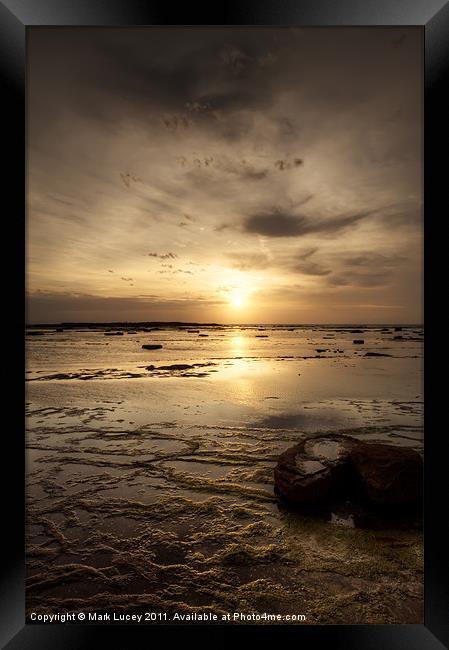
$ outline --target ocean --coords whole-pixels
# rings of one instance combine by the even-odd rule
[[[374,529],[357,527],[349,512],[333,512],[323,516],[294,512],[280,503],[273,490],[273,470],[280,453],[306,436],[335,432],[423,451],[423,330],[420,326],[362,325],[147,326],[146,332],[131,325],[115,327],[36,328],[43,334],[26,336],[27,558],[27,613],[68,611],[166,614],[166,618],[148,618],[148,624],[168,624],[175,614],[239,612],[249,614],[272,614],[305,616],[305,623],[422,623],[422,532],[419,525],[386,525]],[[143,350],[143,345],[163,347]]]

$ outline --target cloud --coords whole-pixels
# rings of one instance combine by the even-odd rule
[[[240,74],[247,64],[249,57],[241,50],[234,46],[228,46],[221,52],[221,58],[223,65],[230,69],[236,75]]]
[[[156,295],[128,297],[106,297],[89,294],[77,294],[65,292],[36,292],[27,296],[27,321],[31,323],[42,322],[99,322],[111,320],[131,321],[136,320],[194,320],[199,311],[204,314],[222,304],[223,300],[210,297],[192,297],[173,299],[163,299]]]
[[[403,255],[390,256],[375,252],[368,251],[355,254],[344,255],[343,262],[346,266],[355,267],[369,267],[378,269],[384,267],[390,268],[398,265],[407,260],[407,257]]]
[[[403,268],[408,259],[406,255],[398,254],[393,256],[370,251],[363,251],[356,254],[337,255],[334,261],[334,273],[327,280],[328,284],[335,287],[363,287],[367,288],[378,287],[385,287],[395,282],[396,275],[399,270]]]
[[[326,284],[336,287],[345,286],[369,287],[386,285],[392,281],[395,269],[402,267],[408,258],[400,254],[393,256],[367,251],[358,253],[328,254],[321,252],[318,247],[312,247],[301,251],[279,252],[275,254],[270,254],[248,250],[226,253],[226,257],[230,260],[232,267],[240,271],[266,270],[270,269],[313,277],[326,279]],[[319,260],[311,259],[318,254]]]
[[[165,254],[150,252],[152,253],[148,253],[148,256],[156,258],[163,260],[170,259],[175,259],[179,256],[177,254],[172,252],[164,253]]]
[[[128,189],[130,188],[132,183],[137,183],[142,182],[142,179],[128,172],[129,173],[120,173],[120,176],[123,183]]]
[[[177,115],[167,116],[163,117],[161,121],[164,126],[168,131],[175,132],[181,129],[188,129],[191,123],[183,114],[179,114]]]
[[[242,181],[251,180],[261,180],[266,178],[269,173],[269,169],[265,166],[259,166],[250,162],[245,159],[240,160],[236,160],[226,156],[195,157],[190,159],[184,156],[178,156],[176,161],[179,165],[187,170],[194,170],[192,171],[202,170],[207,172],[214,171],[220,172],[224,174],[239,177]],[[200,182],[204,183],[204,176],[200,176]]]
[[[230,252],[225,254],[230,261],[232,267],[241,271],[259,269],[266,269],[270,264],[269,258],[266,254],[260,253],[253,253],[248,251],[246,252]]]
[[[311,262],[300,262],[295,265],[292,268],[296,271],[300,272],[301,274],[313,276],[324,276],[328,275],[332,272],[331,269],[326,268],[322,266],[317,263]]]
[[[359,273],[361,272],[339,273],[333,274],[328,280],[328,284],[335,287],[363,287],[367,288],[384,286],[390,283],[392,279],[391,274],[386,271],[378,271],[380,272]]]
[[[247,161],[246,159],[234,161],[227,159],[223,160],[218,160],[216,163],[216,167],[219,171],[223,171],[224,173],[238,176],[243,180],[261,180],[266,178],[269,172],[268,168],[255,165]]]
[[[344,230],[356,224],[371,214],[372,210],[349,215],[343,215],[327,219],[315,219],[299,215],[290,214],[277,209],[273,209],[269,211],[252,215],[244,219],[242,225],[242,230],[247,233],[262,235],[268,237],[297,237],[314,234],[330,235]]]
[[[318,247],[312,247],[301,252],[298,257],[302,260],[306,260],[307,259],[313,255],[319,250]]]
[[[276,160],[274,164],[276,168],[277,168],[281,171],[287,170],[301,166],[303,164],[303,160],[300,158],[295,158],[292,160]]]

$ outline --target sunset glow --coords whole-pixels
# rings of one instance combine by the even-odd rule
[[[33,322],[75,320],[168,320],[241,322],[421,322],[422,197],[421,188],[421,57],[419,29],[398,35],[387,29],[341,30],[191,29],[179,30],[103,30],[90,39],[83,30],[34,30],[30,35],[29,99],[28,260],[29,319]]]

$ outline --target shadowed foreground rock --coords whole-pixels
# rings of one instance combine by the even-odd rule
[[[364,501],[370,506],[391,509],[404,509],[417,508],[421,502],[423,474],[423,465],[421,455],[413,450],[385,444],[363,442],[351,437],[334,435],[306,439],[297,445],[286,450],[279,458],[274,472],[275,482],[275,491],[285,500],[295,505],[318,506],[339,498],[343,500],[355,497]]]
[[[288,501],[297,504],[319,504],[331,497],[337,487],[346,481],[348,449],[338,438],[320,438],[318,439],[308,439],[286,450],[279,458],[274,472],[276,489],[279,494]]]
[[[353,445],[349,453],[350,462],[369,502],[378,506],[401,507],[412,507],[418,505],[422,494],[423,480],[423,462],[419,453],[411,449],[382,444],[360,442]]]

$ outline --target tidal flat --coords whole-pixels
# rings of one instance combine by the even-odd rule
[[[210,612],[220,615],[232,612],[306,615],[305,624],[423,623],[423,554],[421,525],[396,523],[374,528],[355,528],[350,517],[335,512],[329,517],[293,512],[278,501],[273,489],[273,471],[279,454],[305,437],[329,432],[423,450],[423,329],[406,325],[399,331],[388,325],[305,326],[291,325],[163,327],[152,331],[122,328],[123,336],[104,337],[106,328],[39,328],[40,336],[27,337],[26,407],[27,419],[27,611],[48,614],[59,611],[138,614],[146,611],[189,614]],[[143,345],[163,347],[144,350]]]

